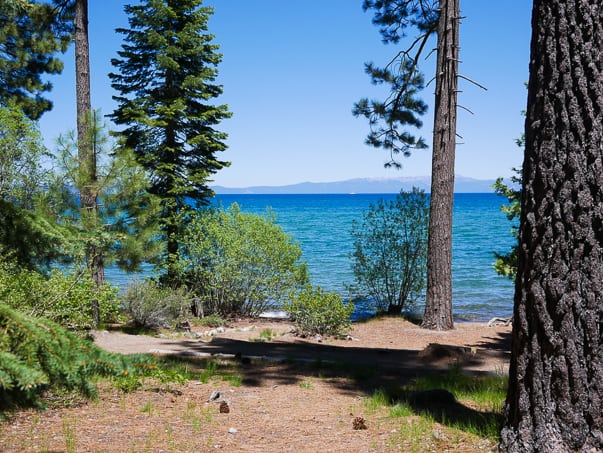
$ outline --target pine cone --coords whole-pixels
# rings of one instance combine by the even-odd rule
[[[220,404],[219,408],[219,412],[222,413],[229,413],[230,411],[229,405],[226,401],[222,401]]]
[[[361,417],[358,416],[353,419],[353,429],[356,430],[363,430],[367,429],[366,422],[365,424],[365,419],[362,417]]]

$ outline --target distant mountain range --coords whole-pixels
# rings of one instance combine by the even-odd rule
[[[361,193],[397,193],[401,190],[411,190],[414,186],[430,193],[431,179],[428,175],[418,177],[382,178],[359,178],[335,182],[324,182],[320,183],[306,182],[296,184],[280,186],[259,186],[239,188],[231,188],[220,186],[213,186],[212,189],[218,194],[338,194]],[[455,180],[455,193],[492,193],[494,180],[482,180],[456,175]]]

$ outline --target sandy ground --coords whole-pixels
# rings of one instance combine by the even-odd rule
[[[400,386],[422,374],[448,369],[451,364],[458,364],[470,374],[507,373],[511,327],[489,327],[484,324],[457,324],[455,330],[443,332],[427,331],[399,318],[384,318],[354,325],[347,339],[300,338],[292,333],[292,326],[286,322],[246,320],[232,324],[222,333],[212,336],[202,335],[208,328],[194,328],[197,338],[173,332],[162,338],[103,331],[95,333],[96,343],[107,350],[124,353],[182,354],[193,362],[196,358],[237,364],[240,383],[236,385],[224,380],[192,381],[184,385],[150,386],[127,395],[108,385],[101,386],[99,400],[44,411],[27,410],[0,425],[0,452],[68,451],[89,452],[189,451],[270,452],[461,451],[492,449],[492,444],[461,432],[452,439],[435,431],[424,437],[421,433],[408,434],[406,425],[413,423],[414,417],[391,418],[382,410],[368,410],[365,401],[375,390]],[[353,430],[353,419],[364,417],[368,430]],[[273,334],[271,341],[259,342],[260,334],[269,331]],[[221,413],[219,407],[222,400],[228,403],[229,413]],[[216,390],[221,396],[214,401],[208,401]],[[474,411],[459,402],[458,406],[467,411]]]

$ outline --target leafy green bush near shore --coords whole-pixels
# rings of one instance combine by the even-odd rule
[[[153,280],[148,280],[143,282],[135,282],[129,286],[122,298],[123,300],[122,304],[125,311],[137,327],[141,327],[155,329],[163,327],[171,323],[180,318],[185,317],[189,314],[192,303],[192,298],[185,288],[179,288],[175,289],[159,287]]]
[[[198,297],[197,308],[200,316],[218,314],[223,316],[236,315],[256,315],[276,305],[287,297],[289,293],[303,287],[308,281],[306,264],[301,261],[302,251],[300,246],[276,224],[276,217],[269,211],[263,216],[242,212],[236,203],[225,209],[206,210],[193,219],[181,244],[179,267],[184,284]]]
[[[327,335],[340,335],[350,326],[350,317],[355,307],[351,303],[345,304],[340,295],[334,292],[325,292],[319,287],[313,288],[309,286],[302,291],[294,295],[291,301],[287,302],[283,305],[283,309],[288,312],[299,330],[303,333],[312,335],[316,334]]]

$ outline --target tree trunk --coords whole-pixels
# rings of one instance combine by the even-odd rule
[[[88,0],[75,0],[75,59],[76,81],[77,125],[78,149],[80,204],[83,225],[86,231],[91,232],[96,230],[98,221],[96,158],[92,145],[91,128],[90,66],[89,61],[88,18]],[[104,269],[102,251],[91,240],[86,249],[86,264],[97,286],[104,284]],[[100,321],[100,310],[98,300],[92,300],[92,307],[93,325],[98,328]]]
[[[438,23],[438,33],[435,102],[430,210],[426,304],[422,327],[431,329],[444,330],[453,329],[452,308],[452,221],[454,190],[454,171],[456,136],[456,120],[459,46],[459,23],[460,17],[459,0],[441,0],[440,5],[440,15]]]
[[[510,380],[505,410],[506,420],[501,434],[502,446],[508,452],[532,452],[603,451],[603,113],[603,4],[598,0],[534,0],[531,50],[520,232],[519,265],[516,283]]]

